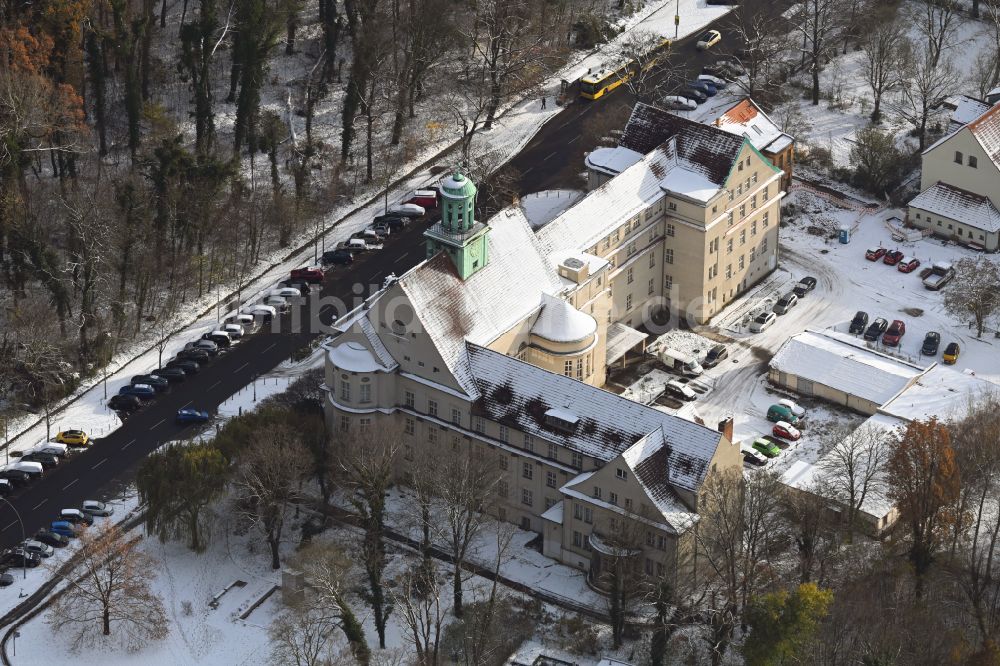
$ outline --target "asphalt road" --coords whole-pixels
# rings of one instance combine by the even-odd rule
[[[16,512],[5,503],[0,504],[0,548],[16,545],[23,538],[18,515],[28,536],[55,520],[61,509],[77,507],[86,499],[109,499],[123,483],[133,476],[140,460],[164,443],[194,436],[203,425],[180,426],[174,420],[177,409],[188,406],[213,412],[229,397],[287,359],[317,336],[314,332],[288,332],[293,322],[287,314],[281,320],[281,332],[274,332],[266,325],[202,368],[198,374],[182,383],[171,385],[170,389],[124,420],[123,425],[106,437],[95,440],[89,448],[73,453],[60,464],[7,498],[16,508]],[[353,288],[354,284],[370,285],[380,285],[388,273],[401,274],[425,258],[421,234],[428,226],[428,222],[416,222],[391,237],[383,250],[363,254],[348,268],[339,266],[328,272],[320,294],[335,297],[350,307],[358,297]],[[320,320],[327,325],[342,313],[342,308],[322,306]],[[309,321],[308,307],[303,307],[301,322]]]
[[[584,189],[586,185],[584,159],[611,131],[624,129],[637,97],[624,85],[596,101],[577,98],[562,111],[547,122],[522,151],[508,163],[516,170],[521,195],[551,189]],[[744,46],[736,40],[734,28],[737,18],[735,10],[695,33],[676,42],[666,63],[652,71],[642,82],[643,88],[657,90],[656,96],[675,94],[686,82],[694,80],[702,72],[702,68]],[[786,0],[743,0],[743,11],[757,15],[778,16],[787,5]],[[711,50],[699,51],[695,46],[699,36],[707,29],[720,30],[723,41]],[[660,11],[673,11],[671,5]]]

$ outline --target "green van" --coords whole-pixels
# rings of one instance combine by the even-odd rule
[[[793,425],[798,424],[798,417],[786,406],[778,404],[774,404],[769,407],[767,413],[767,419],[772,422],[785,421]]]

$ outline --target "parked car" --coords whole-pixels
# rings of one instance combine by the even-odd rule
[[[236,340],[242,339],[246,334],[246,330],[242,324],[236,323],[226,323],[222,325],[221,329],[229,335],[231,339]]]
[[[716,30],[708,30],[700,36],[696,44],[696,48],[699,50],[706,50],[716,45],[721,41],[722,37],[720,32]]]
[[[689,111],[697,109],[697,102],[680,95],[668,95],[661,100],[661,104],[665,109],[672,110],[682,110]]]
[[[177,411],[175,419],[177,423],[184,424],[207,422],[210,418],[208,411],[199,410],[191,408],[183,408]]]
[[[96,517],[107,517],[113,515],[114,511],[113,507],[103,502],[95,500],[84,500],[80,508],[83,512]]]
[[[690,388],[684,384],[676,380],[671,380],[666,383],[665,390],[671,397],[684,401],[692,401],[697,398],[697,394]]]
[[[243,309],[241,313],[250,315],[264,323],[270,322],[273,318],[277,316],[277,310],[272,306],[261,304],[254,304]]]
[[[0,588],[9,586],[13,584],[14,580],[13,574],[5,573],[0,573]]]
[[[955,277],[956,271],[949,262],[937,261],[932,264],[930,273],[923,279],[923,283],[926,289],[936,291],[940,289]]]
[[[741,452],[743,456],[744,463],[753,466],[761,466],[767,464],[768,458],[752,448],[742,448]]]
[[[717,88],[716,88],[707,81],[703,80],[697,80],[697,79],[688,83],[686,86],[692,89],[701,91],[704,94],[709,97],[714,97],[718,92]]]
[[[56,534],[64,537],[68,539],[73,539],[77,537],[77,531],[73,523],[63,520],[57,520],[50,523],[50,531]]]
[[[435,208],[438,206],[438,192],[434,189],[420,189],[414,191],[405,199],[405,203],[415,204],[426,209]]]
[[[792,411],[789,407],[781,404],[773,404],[768,409],[766,417],[768,421],[775,422],[779,422],[784,421],[794,425],[798,424],[799,419]]]
[[[11,462],[5,466],[5,469],[20,472],[27,474],[29,478],[33,479],[41,477],[44,472],[44,468],[42,464],[38,462],[18,460]]]
[[[144,384],[152,386],[156,392],[161,392],[166,391],[169,386],[169,382],[164,378],[151,374],[133,376],[130,381],[131,384]]]
[[[88,445],[89,441],[89,437],[86,432],[77,429],[63,431],[58,433],[55,439],[55,442],[77,447],[84,447]]]
[[[772,458],[776,457],[780,454],[780,450],[776,444],[765,438],[756,438],[751,447],[768,458]]]
[[[759,314],[751,323],[749,329],[751,333],[756,333],[764,331],[775,323],[777,316],[773,311]]]
[[[37,452],[29,452],[24,454],[20,458],[20,460],[26,462],[36,462],[42,465],[44,470],[50,469],[58,465],[59,461],[57,457],[53,455]]]
[[[686,87],[679,92],[680,95],[688,99],[692,100],[699,105],[707,101],[708,95],[700,90],[690,87]]]
[[[4,552],[0,559],[0,566],[8,567],[29,568],[37,567],[41,561],[41,557],[36,554],[27,551],[21,548],[17,548]]]
[[[353,263],[354,259],[353,255],[349,250],[343,249],[338,249],[323,253],[322,260],[324,264],[343,265]]]
[[[377,216],[373,219],[373,223],[378,224],[383,223],[387,225],[391,231],[397,231],[405,227],[409,220],[408,218],[396,213],[389,213]]]
[[[93,524],[94,518],[90,515],[85,513],[79,509],[71,508],[61,510],[59,517],[62,520],[77,525],[81,524],[89,526]]]
[[[960,354],[960,345],[956,342],[951,342],[946,347],[943,356],[943,362],[946,364],[955,364]]]
[[[901,320],[894,320],[882,337],[882,342],[885,346],[892,347],[897,347],[899,344],[902,337],[905,333],[905,323]]]
[[[19,487],[28,484],[32,477],[25,472],[13,469],[0,469],[0,480],[4,480],[10,483],[12,487]]]
[[[886,319],[880,317],[875,319],[865,332],[863,337],[867,341],[877,341],[881,335],[885,332],[888,326],[888,323]]]
[[[871,248],[867,250],[865,256],[867,260],[872,261],[877,261],[885,256],[887,252],[886,248],[878,247],[880,248]]]
[[[412,203],[399,203],[389,207],[388,213],[394,213],[402,217],[417,218],[424,216],[426,213],[426,209],[422,206]]]
[[[38,556],[41,558],[46,558],[51,557],[54,552],[53,547],[36,540],[28,539],[22,543],[20,547],[27,552]]]
[[[897,270],[902,273],[910,273],[920,266],[920,262],[917,258],[903,257],[897,265]]]
[[[41,529],[35,534],[34,539],[38,541],[54,548],[59,548],[68,545],[69,541],[67,537],[46,529]]]
[[[219,345],[211,339],[202,338],[186,343],[185,349],[192,349],[204,351],[210,356],[216,356],[219,352]]]
[[[374,224],[369,225],[368,229],[372,230],[381,237],[386,238],[390,236],[392,232],[392,230],[388,224],[384,222],[372,223]]]
[[[198,363],[190,360],[179,358],[173,358],[167,364],[167,368],[176,368],[184,372],[185,375],[190,376],[200,372],[200,367]]]
[[[696,79],[705,81],[713,86],[718,90],[722,90],[727,87],[727,83],[724,79],[714,75],[702,73]]]
[[[150,400],[154,398],[156,394],[155,388],[147,384],[131,384],[121,387],[119,390],[119,395],[128,395],[136,397],[142,400]]]
[[[787,422],[780,421],[772,427],[772,433],[775,437],[779,437],[787,440],[796,441],[801,437],[800,431]]]
[[[775,304],[772,309],[773,312],[779,315],[783,315],[789,312],[791,308],[797,304],[799,298],[792,292],[789,293],[781,297]]]
[[[702,366],[708,368],[713,367],[717,365],[728,357],[728,350],[726,346],[722,344],[719,344],[712,347],[707,353],[705,358],[702,362]]]
[[[216,344],[221,349],[225,349],[231,347],[232,343],[232,339],[228,333],[221,329],[217,329],[204,334],[203,333],[202,340],[210,341]],[[268,299],[273,298],[279,298],[285,301],[285,298],[281,296],[269,296]]]
[[[5,497],[12,493],[14,489],[14,485],[7,479],[0,478],[0,496]]]
[[[921,354],[935,357],[938,351],[941,338],[940,333],[932,331],[926,334],[921,348]]]
[[[863,311],[858,311],[852,320],[849,327],[849,333],[854,334],[860,334],[864,333],[869,321],[869,317],[867,313]]]
[[[324,273],[322,269],[317,267],[305,267],[294,269],[290,272],[290,278],[293,280],[298,280],[310,283],[322,283],[324,278]]]
[[[882,260],[884,264],[889,265],[896,265],[904,256],[903,252],[898,250],[892,250],[886,252]]]
[[[777,404],[788,408],[798,419],[802,419],[805,415],[805,409],[799,405],[793,400],[786,398],[779,400]]]
[[[182,369],[175,367],[164,367],[156,370],[155,373],[159,376],[163,377],[171,383],[179,383],[186,380],[187,374]]]
[[[286,298],[300,298],[303,294],[300,290],[292,287],[279,287],[271,291],[270,295],[278,296]]]
[[[250,333],[254,330],[255,320],[253,315],[239,313],[226,318],[226,324],[236,324],[242,327],[245,335]]]
[[[210,354],[204,350],[193,347],[191,348],[183,349],[178,352],[176,356],[177,358],[196,362],[200,365],[206,365],[210,362],[211,358]]]
[[[801,298],[814,289],[817,283],[816,278],[810,276],[802,279],[797,283],[793,290],[794,294],[799,298]]]

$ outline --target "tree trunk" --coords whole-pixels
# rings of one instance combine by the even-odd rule
[[[815,107],[819,104],[820,92],[820,85],[818,56],[813,62],[811,74],[812,78],[812,103]]]
[[[110,623],[110,606],[109,602],[105,601],[103,606],[102,613],[102,617],[103,635],[109,636],[111,632]]]
[[[461,564],[459,558],[455,556],[453,566],[453,607],[455,618],[461,618],[464,612],[463,603],[463,597],[461,575]]]
[[[297,13],[293,10],[289,12],[286,22],[286,47],[285,51],[286,55],[293,55],[295,51],[295,44],[296,32],[298,25],[298,20]]]
[[[272,570],[277,570],[281,568],[279,548],[280,544],[280,537],[272,534],[267,540],[271,553],[271,562]]]
[[[165,22],[167,11],[167,0],[162,0],[160,16],[160,28],[163,29],[165,28]]]

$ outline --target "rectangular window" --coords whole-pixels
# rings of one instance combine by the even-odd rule
[[[413,435],[415,432],[415,420],[411,417],[407,417],[405,420],[405,434],[409,435]]]
[[[769,225],[769,212],[764,212],[762,219],[762,226],[766,229]]]
[[[645,566],[645,571],[646,575],[651,576],[653,575],[654,568],[654,564],[652,560],[646,558],[644,568]]]
[[[584,522],[588,524],[593,524],[593,513],[592,509],[588,507],[584,507]]]
[[[576,379],[581,380],[583,379],[583,358],[578,358],[576,361]]]
[[[746,230],[745,228],[740,231],[740,244],[743,245],[746,243]]]
[[[500,452],[498,458],[500,470],[509,470],[509,457],[505,452]]]
[[[485,422],[484,418],[480,416],[476,416],[474,419],[474,430],[479,433],[485,433]]]
[[[452,408],[451,413],[451,422],[457,425],[461,425],[461,414],[460,410],[456,408]]]
[[[502,442],[509,443],[509,431],[508,427],[504,425],[499,425],[499,438]]]
[[[731,254],[733,251],[733,247],[734,241],[732,238],[728,238],[730,239],[727,239],[727,254]]]
[[[648,281],[647,295],[652,295],[654,292],[654,279],[650,278]]]
[[[627,480],[627,473],[624,469],[620,468],[616,468],[616,478],[623,480]]]
[[[414,458],[413,447],[409,445],[404,445],[404,459],[411,462]]]
[[[509,493],[509,486],[508,482],[504,480],[500,480],[497,485],[497,495],[503,498],[508,497]]]
[[[573,546],[578,548],[582,547],[582,536],[580,532],[574,530],[573,535]]]
[[[755,260],[756,254],[756,248],[752,247],[751,246],[750,252],[749,261],[752,262]]]
[[[340,395],[341,399],[348,401],[352,398],[350,398],[351,393],[350,388],[350,384],[347,380],[343,380],[339,383],[341,388]]]
[[[361,432],[364,433],[370,429],[371,425],[371,417],[363,417],[359,419],[359,427]]]
[[[556,488],[557,480],[556,473],[552,471],[546,471],[546,486],[550,488]]]
[[[674,253],[672,248],[665,248],[665,264],[673,264],[674,257]]]
[[[618,503],[618,497],[617,493],[613,492],[609,492],[609,503],[613,505],[617,505]]]
[[[583,459],[582,454],[575,451],[571,453],[571,466],[576,469],[582,469],[583,465]]]
[[[649,255],[649,268],[653,268],[655,264],[655,254],[656,253],[652,252]],[[598,286],[600,286],[600,282],[598,282]]]
[[[739,210],[739,214],[741,221],[746,215],[746,204],[741,204]]]
[[[348,431],[350,428],[350,419],[347,415],[342,415],[340,422],[340,430],[344,431]]]
[[[664,288],[669,291],[672,287],[672,276],[670,275],[665,275],[664,278]]]
[[[727,280],[732,278],[732,266],[731,264],[727,264],[725,274]]]
[[[762,193],[763,199],[765,202],[769,197],[769,186],[765,186],[763,189]]]
[[[564,361],[564,376],[568,377],[572,377],[573,371],[573,364],[571,360]]]
[[[630,498],[626,498],[624,504],[626,510],[631,510],[632,508],[632,501]]]
[[[662,551],[666,551],[667,547],[666,546],[666,538],[661,535],[657,535],[657,549]]]
[[[578,520],[582,520],[583,516],[583,509],[582,505],[578,503],[574,503],[573,507],[574,519]]]
[[[522,489],[522,504],[531,507],[533,504],[533,492],[527,489]]]
[[[524,448],[530,452],[534,452],[533,441],[533,436],[529,434],[525,433],[523,439]]]
[[[677,210],[677,206],[675,202],[668,202],[668,209],[672,211],[676,211]]]
[[[738,196],[742,195],[743,191],[743,187],[742,183],[738,184],[736,195]]]
[[[744,255],[740,255],[739,259],[739,263],[738,267],[741,271],[745,269],[745,264]]]
[[[655,543],[655,538],[652,532],[646,532],[645,536],[646,544],[647,546],[654,547]]]
[[[727,213],[727,223],[729,227],[732,227],[734,223],[734,211],[730,209]]]
[[[630,267],[627,271],[627,284],[631,284],[634,280],[634,268]]]
[[[412,391],[405,391],[404,396],[404,403],[407,408],[414,408],[414,403],[415,397]]]
[[[768,248],[768,239],[764,238],[761,244],[761,252],[762,254],[767,252]]]
[[[757,227],[758,225],[757,220],[753,220],[751,224],[751,236],[755,236],[757,233]]]
[[[602,498],[602,490],[599,486],[595,486],[593,492],[593,497],[600,499]]]
[[[670,237],[674,237],[676,232],[675,225],[671,223],[666,223],[666,236]]]
[[[959,151],[955,151],[954,156],[954,162],[959,165],[963,164],[963,156],[962,152]]]
[[[728,196],[728,201],[731,202],[734,200],[734,194],[732,190],[728,190],[727,192]]]
[[[533,462],[524,462],[522,468],[522,475],[524,479],[531,480],[533,477]]]
[[[632,294],[627,294],[626,296],[625,309],[627,311],[632,309]]]
[[[751,204],[750,202],[751,210],[752,210],[756,209],[757,205],[757,196],[755,193],[751,198]]]
[[[558,460],[558,445],[550,442],[547,446],[547,451],[549,459]]]
[[[438,432],[437,428],[431,425],[428,430],[428,442],[432,444],[436,443],[438,439]]]
[[[545,509],[546,511],[555,505],[556,501],[557,500],[546,497],[544,501]]]
[[[634,242],[627,244],[627,256],[631,256],[635,254],[636,252],[636,246],[635,242]]]
[[[978,162],[977,157],[973,156],[969,155],[971,156],[968,156],[968,166],[972,168],[977,168],[978,164]]]
[[[757,183],[758,179],[758,177],[757,172],[754,172],[751,177],[751,182],[753,183]]]
[[[436,417],[438,414],[438,406],[436,401],[432,400],[428,400],[428,415]]]
[[[362,384],[360,387],[360,403],[367,403],[371,402],[371,384]]]

